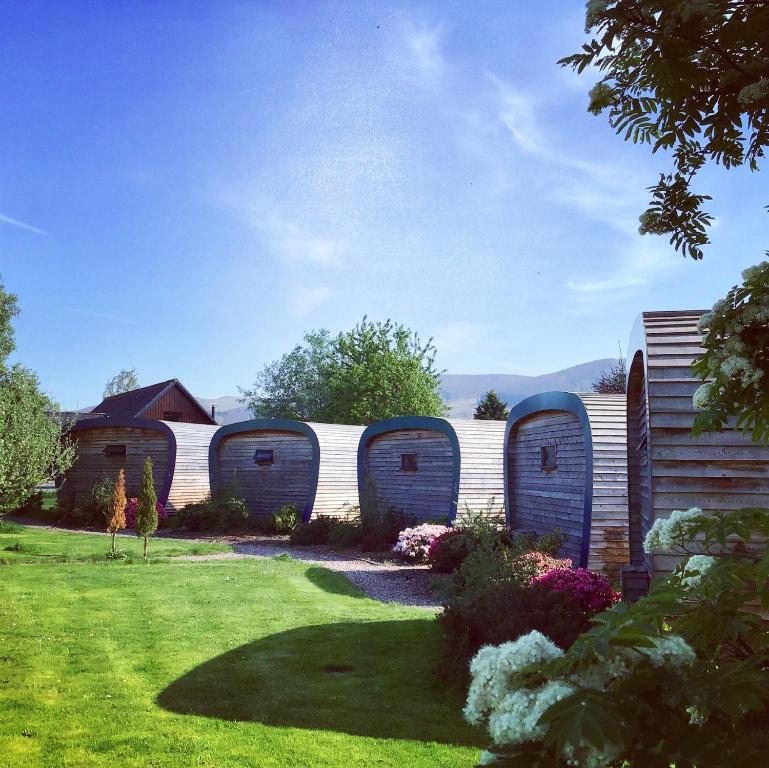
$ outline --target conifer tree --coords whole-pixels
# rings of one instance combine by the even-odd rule
[[[154,487],[152,471],[153,467],[151,458],[147,457],[144,465],[141,489],[138,499],[136,518],[136,535],[144,538],[144,558],[147,562],[148,538],[157,530],[158,524],[157,497]]]
[[[494,390],[487,392],[477,405],[473,418],[480,420],[492,420],[505,421],[509,415],[509,411],[507,407],[507,403],[502,401]]]
[[[125,488],[125,475],[122,467],[118,472],[118,477],[113,490],[107,518],[107,530],[111,535],[112,539],[111,544],[111,554],[114,555],[116,551],[115,542],[115,538],[117,531],[126,528],[126,521],[125,510],[127,502]]]

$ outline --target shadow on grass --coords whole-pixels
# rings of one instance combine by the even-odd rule
[[[341,623],[304,627],[279,633],[235,649],[202,664],[168,686],[157,698],[158,705],[171,712],[212,717],[233,721],[259,722],[265,725],[325,730],[375,738],[393,738],[476,746],[485,744],[483,734],[462,721],[463,698],[431,672],[437,666],[440,636],[434,620],[413,620],[360,623]]]
[[[335,572],[323,567],[309,566],[305,572],[306,578],[316,586],[329,593],[356,598],[366,598],[366,595],[359,589],[351,584],[346,577],[342,574]]]

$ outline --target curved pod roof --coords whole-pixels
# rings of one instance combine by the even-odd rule
[[[302,521],[307,522],[313,514],[339,514],[344,508],[358,504],[356,469],[356,454],[358,441],[363,430],[363,426],[316,423],[285,419],[254,419],[219,427],[211,442],[209,452],[209,467],[211,488],[216,488],[219,482],[218,473],[218,451],[222,440],[242,433],[279,431],[298,434],[308,438],[311,448],[310,477],[306,499],[302,512]]]
[[[71,427],[71,433],[76,440],[79,433],[102,429],[139,429],[157,432],[166,439],[168,447],[166,469],[160,487],[156,489],[158,500],[173,511],[187,503],[201,500],[209,493],[208,454],[210,441],[217,430],[217,426],[177,422],[170,422],[130,417],[107,417],[82,420]]]
[[[511,482],[508,454],[511,436],[518,425],[526,419],[539,413],[553,411],[572,414],[580,423],[584,442],[584,467],[582,523],[579,565],[605,571],[613,575],[628,562],[627,545],[627,522],[628,516],[625,395],[580,394],[555,391],[538,394],[525,399],[511,410],[506,427],[504,449],[505,504],[506,518],[510,526],[513,522],[510,498]]]
[[[359,495],[363,493],[366,479],[366,454],[372,439],[389,433],[412,430],[438,432],[446,437],[451,449],[451,483],[447,516],[450,522],[456,519],[458,512],[467,505],[470,509],[478,510],[485,507],[493,497],[498,502],[504,494],[504,487],[502,453],[505,429],[504,422],[450,419],[438,417],[400,416],[376,422],[367,427],[360,437],[357,460]]]

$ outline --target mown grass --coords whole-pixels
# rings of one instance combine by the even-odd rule
[[[58,531],[21,525],[0,518],[0,564],[47,562],[80,562],[106,560],[110,545],[109,537],[95,534]],[[232,550],[230,546],[216,543],[205,543],[155,536],[150,540],[150,558],[157,559],[177,555],[207,554]],[[143,561],[143,541],[132,535],[119,535],[116,541],[116,547],[122,553],[124,562]]]
[[[429,610],[381,605],[364,597],[340,575],[285,558],[269,560],[134,563],[96,562],[13,564],[0,568],[0,766],[33,766],[256,766],[268,768],[468,766],[474,765],[485,738],[461,720],[462,696],[433,675],[439,644],[438,629]]]

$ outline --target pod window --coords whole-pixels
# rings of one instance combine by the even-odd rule
[[[401,453],[401,471],[411,472],[415,472],[418,470],[417,455],[416,453]]]
[[[105,456],[126,456],[126,444],[109,444],[105,446],[105,447],[103,452]]]
[[[254,455],[254,463],[261,466],[270,465],[274,464],[274,452],[270,449],[257,449]]]
[[[543,471],[550,471],[556,469],[557,465],[557,450],[556,445],[548,445],[540,447],[540,466]]]

